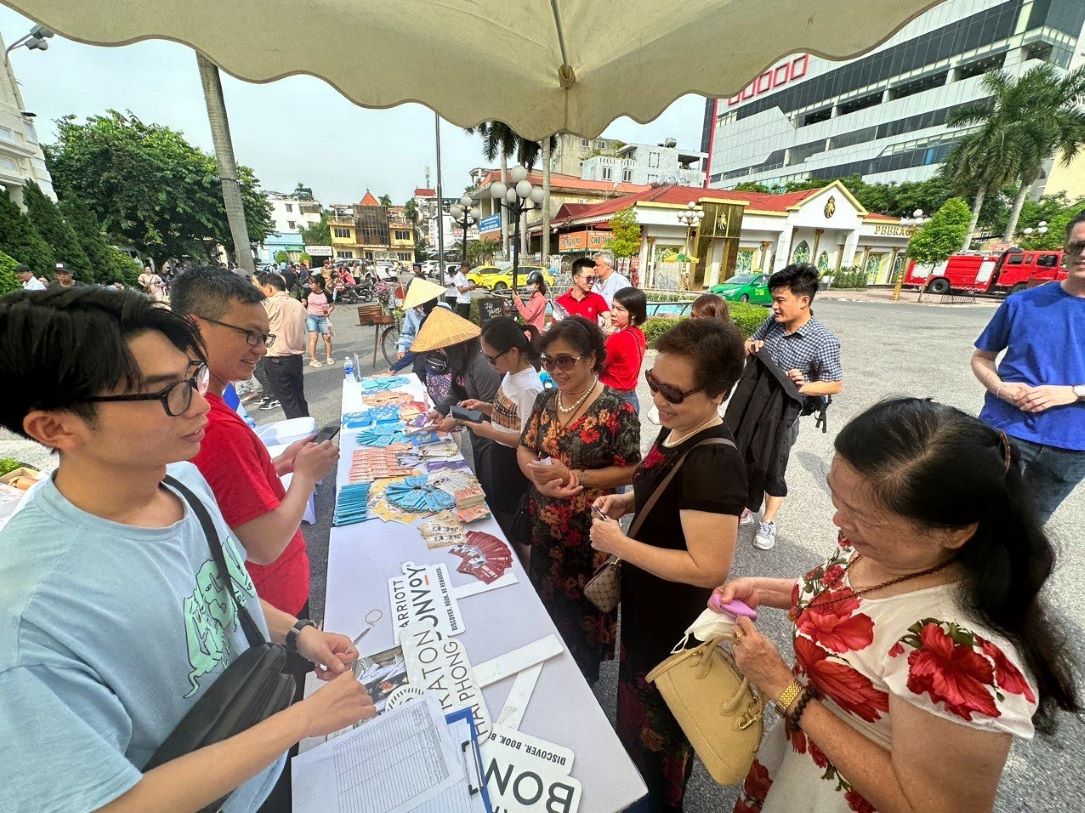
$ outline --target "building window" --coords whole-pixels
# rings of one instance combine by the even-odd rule
[[[394,238],[398,241],[407,241],[411,239],[409,231],[401,230],[396,230],[394,233]]]
[[[402,261],[409,261],[412,259],[410,253],[406,252],[398,252],[397,255],[398,259]]]
[[[338,259],[354,259],[354,252],[351,250],[344,250],[338,252]]]
[[[293,205],[289,203],[285,204],[285,210],[288,214],[293,212]]]
[[[811,248],[807,241],[803,240],[795,247],[792,258],[793,263],[800,264],[809,263],[811,254]]]
[[[752,270],[754,249],[740,249],[736,256],[736,264],[735,269],[736,273],[747,272]]]
[[[627,183],[632,182],[632,170],[629,168],[625,168],[623,171],[623,181]]]
[[[585,148],[589,147],[590,143],[589,139],[585,138],[581,138],[581,146]]]
[[[606,149],[606,142],[602,139],[598,139],[595,143],[596,149],[601,150]]]
[[[296,221],[290,220],[288,220],[287,223],[288,226],[288,230],[292,231],[296,230]]]
[[[611,180],[612,174],[612,168],[608,165],[604,165],[601,169],[601,174],[602,180]]]
[[[347,228],[342,228],[338,227],[333,230],[333,235],[338,238],[350,238],[350,230]]]
[[[827,271],[829,266],[829,259],[826,251],[822,251],[819,256],[817,262],[817,267],[819,271],[823,273]]]
[[[649,168],[659,168],[659,153],[654,151],[649,153]]]

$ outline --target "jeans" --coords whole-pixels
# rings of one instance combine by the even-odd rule
[[[615,393],[632,406],[635,412],[639,415],[639,409],[640,407],[638,395],[635,389],[629,390],[615,390]]]
[[[279,401],[287,419],[309,416],[309,409],[304,394],[303,369],[303,356],[295,354],[286,356],[265,356],[261,362],[271,383],[271,391]]]
[[[1018,455],[1018,462],[1022,477],[1033,496],[1034,506],[1041,523],[1045,524],[1061,503],[1085,477],[1085,451],[1069,450],[1012,437]]]

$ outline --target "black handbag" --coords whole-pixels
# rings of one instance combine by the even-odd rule
[[[144,772],[196,750],[232,737],[291,705],[296,685],[293,675],[285,672],[288,654],[284,646],[267,642],[246,608],[238,600],[216,529],[204,504],[192,491],[173,477],[167,476],[163,482],[180,493],[198,518],[230,599],[234,605],[249,647],[227,667],[176,726],[143,767]],[[201,809],[200,813],[219,810],[230,794]]]

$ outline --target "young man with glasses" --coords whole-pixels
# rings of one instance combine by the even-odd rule
[[[980,419],[1005,433],[1015,441],[1020,468],[1034,494],[1035,506],[1040,519],[1045,522],[1085,476],[1085,212],[1081,212],[1067,226],[1063,263],[1068,276],[1060,282],[1045,284],[1007,297],[976,342],[971,364],[973,372],[987,390]],[[996,359],[1004,349],[1006,354],[996,366]]]
[[[198,328],[206,349],[210,378],[207,400],[211,403],[205,441],[193,461],[208,481],[226,520],[248,553],[249,569],[259,595],[283,611],[306,618],[310,585],[309,562],[300,524],[309,496],[318,482],[334,469],[339,451],[331,441],[317,444],[304,440],[292,444],[274,461],[261,441],[240,416],[223,401],[222,392],[229,383],[246,380],[275,338],[270,333],[263,293],[237,276],[219,271],[188,271],[176,280],[171,301],[174,311],[191,319]],[[285,490],[279,477],[293,472],[290,488]]]
[[[285,752],[298,739],[330,732],[374,713],[372,703],[347,667],[357,654],[347,637],[304,626],[291,638],[302,656],[330,666],[320,677],[341,676],[308,699],[231,738],[144,772],[148,759],[226,669],[249,646],[226,590],[229,584],[264,636],[283,644],[299,620],[258,600],[242,562],[244,554],[219,512],[207,483],[187,460],[197,452],[206,432],[208,405],[202,394],[210,379],[195,327],[136,292],[87,287],[57,292],[17,292],[0,301],[0,379],[8,389],[0,404],[0,426],[58,452],[58,471],[33,489],[0,534],[0,737],[5,744],[4,809],[25,810],[128,810],[199,809],[232,790],[225,811],[256,811],[282,771]],[[203,528],[177,487],[178,482],[203,502],[217,530],[229,574],[219,572]]]
[[[572,265],[572,286],[567,293],[557,298],[555,302],[564,312],[567,317],[580,316],[595,324],[600,324],[605,330],[609,325],[609,304],[600,294],[593,292],[592,288],[597,278],[595,271],[595,261],[585,257],[574,261]]]

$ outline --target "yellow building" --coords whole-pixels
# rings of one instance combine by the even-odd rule
[[[358,253],[355,222],[352,210],[341,207],[334,207],[334,216],[328,220],[334,259],[360,259],[362,255]]]
[[[333,207],[334,215],[329,222],[334,256],[336,260],[358,259],[367,261],[388,260],[407,263],[414,262],[414,227],[406,218],[404,207],[385,207],[368,190],[359,203],[350,205],[337,205]]]

